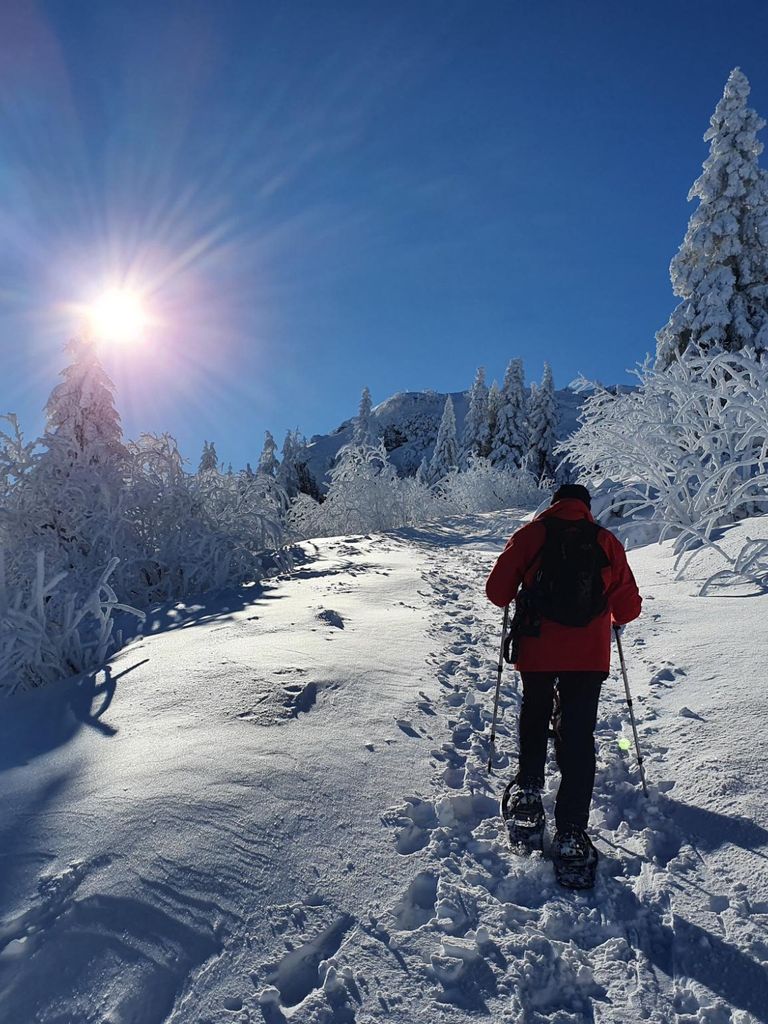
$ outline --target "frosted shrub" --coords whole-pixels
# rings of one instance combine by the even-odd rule
[[[419,477],[400,478],[388,460],[383,443],[376,446],[346,446],[331,474],[332,480],[325,502],[320,503],[305,495],[300,495],[293,501],[286,517],[288,530],[295,537],[329,536],[387,530],[418,523],[448,515],[492,511],[511,506],[534,506],[544,495],[529,475],[513,469],[493,467],[487,458],[470,456],[466,470],[460,471],[455,468],[432,488]]]
[[[512,466],[493,466],[488,459],[473,455],[468,461],[466,469],[461,472],[455,470],[446,476],[438,485],[438,493],[445,509],[444,514],[456,514],[494,511],[509,507],[526,507],[538,504],[544,496],[544,491],[539,488],[531,475]]]
[[[120,592],[126,592],[142,607],[153,602],[180,598],[260,577],[261,553],[282,544],[281,514],[287,499],[275,480],[265,474],[222,474],[215,469],[193,475],[184,472],[183,461],[173,437],[145,435],[137,442],[129,445],[130,473],[126,489],[131,501],[126,516],[136,541],[123,552],[117,574],[121,581]]]
[[[342,449],[331,473],[331,483],[325,499],[321,504],[302,494],[293,502],[287,518],[289,529],[299,537],[340,535],[397,528],[428,516],[436,501],[429,487],[413,478],[399,478],[388,458],[383,441],[376,445],[349,445]]]
[[[121,603],[108,581],[118,560],[112,559],[90,592],[80,598],[75,590],[62,586],[68,575],[62,572],[46,580],[44,553],[38,552],[35,569],[16,579],[13,588],[8,587],[5,568],[5,552],[0,553],[0,694],[8,694],[37,687],[66,675],[97,669],[103,664],[110,650],[121,638],[113,636],[113,612],[118,609],[143,617],[137,610]]]
[[[663,372],[647,363],[637,372],[641,387],[633,393],[618,394],[580,379],[578,385],[595,389],[582,408],[580,429],[558,449],[595,484],[614,480],[607,515],[619,508],[628,516],[648,515],[658,529],[659,539],[672,535],[680,552],[700,542],[709,542],[715,528],[768,507],[768,361],[750,351],[705,353],[690,346],[684,356],[677,356]]]
[[[52,679],[97,667],[119,640],[112,635],[111,615],[116,608],[143,610],[154,602],[179,599],[223,586],[260,578],[263,552],[282,544],[281,514],[287,500],[275,480],[267,476],[223,475],[214,469],[197,475],[186,474],[174,439],[148,435],[123,447],[119,458],[77,451],[65,436],[46,434],[42,441],[26,444],[13,417],[6,417],[10,429],[0,433],[0,547],[3,551],[2,602],[0,609],[0,692],[41,685]]]

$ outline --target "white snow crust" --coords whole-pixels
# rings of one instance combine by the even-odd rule
[[[615,671],[604,687],[597,730],[599,761],[590,830],[602,855],[595,891],[577,895],[558,888],[547,859],[522,860],[508,853],[496,809],[516,753],[517,680],[505,669],[494,776],[485,771],[501,616],[484,598],[483,580],[509,534],[527,513],[522,510],[467,517],[383,535],[327,539],[303,545],[305,559],[292,574],[184,606],[160,609],[147,627],[156,631],[122,649],[105,671],[4,702],[0,731],[0,1021],[16,1024],[285,1024],[466,1022],[744,1024],[768,1021],[768,812],[766,805],[765,671],[767,595],[751,584],[694,596],[718,567],[716,551],[703,551],[684,582],[676,581],[669,545],[640,548],[629,556],[645,599],[644,616],[625,631],[624,640],[651,795],[643,798],[633,751],[623,752],[618,740],[632,737],[621,683]],[[747,538],[768,538],[768,518],[734,526],[720,542],[738,550]],[[551,818],[557,775],[552,763],[544,804]]]

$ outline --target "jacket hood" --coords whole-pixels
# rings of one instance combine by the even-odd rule
[[[555,518],[575,521],[576,520],[584,519],[590,522],[595,521],[588,507],[581,500],[571,498],[557,501],[556,503],[545,509],[535,517],[535,522],[545,518]]]

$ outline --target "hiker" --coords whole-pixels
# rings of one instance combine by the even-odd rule
[[[505,811],[512,845],[523,853],[543,846],[544,814],[541,797],[550,724],[553,720],[556,757],[561,776],[555,811],[556,834],[551,851],[555,868],[582,874],[583,888],[593,881],[598,856],[586,832],[595,774],[594,732],[601,686],[609,674],[612,626],[622,626],[640,615],[641,599],[622,544],[611,532],[598,526],[592,517],[590,492],[582,485],[566,484],[555,492],[551,506],[513,534],[488,577],[485,590],[490,601],[501,608],[516,600],[511,632],[512,659],[522,678],[523,691],[519,723],[519,761],[517,774],[505,795]]]

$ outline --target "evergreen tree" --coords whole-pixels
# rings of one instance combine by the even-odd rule
[[[296,432],[288,430],[285,437],[282,448],[282,459],[277,474],[277,481],[289,497],[294,497],[299,491],[299,478],[296,464],[298,447]]]
[[[198,469],[198,475],[217,470],[218,466],[218,460],[215,448],[213,442],[204,441],[204,446]]]
[[[353,442],[356,445],[369,445],[374,444],[372,419],[371,415],[372,409],[372,401],[370,391],[366,385],[362,392],[359,409],[354,431]]]
[[[550,365],[545,363],[541,385],[537,388],[534,383],[531,388],[530,409],[529,417],[530,437],[529,457],[526,466],[536,479],[544,477],[554,480],[557,464],[554,454],[554,447],[556,442],[557,408],[553,377]]]
[[[501,405],[501,394],[498,382],[494,380],[488,391],[488,413],[489,439],[488,444],[489,448],[488,455],[492,451],[497,431],[498,421],[498,416]]]
[[[710,152],[701,175],[691,188],[688,199],[698,199],[700,203],[690,219],[685,238],[669,269],[674,291],[682,300],[657,336],[657,366],[665,368],[692,343],[706,351],[715,347],[734,352],[749,346],[759,351],[768,349],[768,179],[757,163],[763,148],[756,135],[766,124],[747,104],[750,88],[747,77],[737,68],[732,71],[703,140],[710,142]]]
[[[275,455],[277,446],[271,433],[268,429],[265,433],[265,438],[257,469],[257,473],[275,478],[279,467],[279,463]]]
[[[528,413],[525,389],[523,362],[518,358],[510,361],[507,368],[501,393],[501,403],[497,416],[496,430],[490,456],[492,464],[499,465],[521,466],[529,449]]]
[[[87,337],[75,337],[64,348],[72,359],[59,376],[63,379],[53,390],[46,405],[46,433],[65,443],[71,460],[87,464],[117,463],[127,454],[123,444],[120,418],[114,406],[114,385],[102,367],[94,341]]]
[[[464,462],[472,455],[488,456],[490,449],[490,438],[488,416],[488,391],[485,381],[485,370],[481,366],[477,371],[476,377],[469,394],[469,401],[462,439],[462,458]]]
[[[458,446],[456,432],[456,424],[453,404],[450,394],[446,400],[433,453],[429,465],[429,474],[430,482],[434,483],[441,479],[458,464]]]

